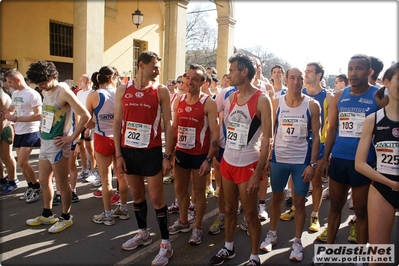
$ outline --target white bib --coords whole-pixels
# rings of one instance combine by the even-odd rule
[[[243,149],[247,146],[249,129],[249,125],[237,122],[233,122],[229,121],[228,123],[227,130],[227,134],[226,145],[231,148],[237,150]]]
[[[377,157],[377,171],[383,174],[394,175],[399,175],[399,142],[397,141],[384,141],[382,142],[378,142],[375,146],[376,153]]]
[[[51,130],[53,123],[54,117],[54,113],[49,111],[42,111],[42,120],[41,131],[47,133],[49,133]]]
[[[186,127],[178,126],[178,135],[177,146],[183,149],[191,149],[195,147],[195,143],[196,129],[191,127]]]
[[[291,118],[293,119],[287,118],[283,118],[281,125],[282,127],[282,139],[285,141],[296,141],[301,138],[305,138],[307,135],[307,119],[303,118]]]
[[[365,117],[365,113],[342,112],[341,112],[339,114],[339,136],[342,137],[360,138],[363,124],[364,122]]]
[[[125,132],[124,145],[125,145],[136,148],[144,148],[148,147],[150,139],[151,131],[152,126],[151,125],[127,121],[126,129]]]

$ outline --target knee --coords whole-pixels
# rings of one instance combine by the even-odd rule
[[[234,215],[237,216],[237,209],[235,208],[231,205],[226,204],[225,207],[225,214],[226,216],[230,216],[230,217]]]
[[[18,166],[22,168],[24,168],[28,165],[29,165],[27,161],[23,160],[18,160]]]
[[[367,205],[363,205],[365,206],[357,206],[355,207],[354,205],[353,209],[356,215],[357,219],[367,219]]]
[[[272,203],[271,204],[275,206],[280,206],[282,203],[284,199],[284,193],[282,192],[280,193],[273,193],[272,199]]]

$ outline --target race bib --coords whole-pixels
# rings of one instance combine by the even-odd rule
[[[150,139],[151,131],[151,125],[133,122],[128,121],[126,125],[126,128],[124,136],[124,145],[125,145],[136,148],[144,148],[148,147]]]
[[[183,149],[191,149],[195,147],[195,143],[196,129],[191,127],[185,127],[179,126],[178,129],[178,135],[177,146]]]
[[[377,171],[383,174],[394,175],[398,176],[399,174],[399,142],[397,141],[381,141],[383,142],[378,142],[375,146],[376,153],[377,157]]]
[[[52,112],[42,110],[42,116],[41,131],[47,133],[49,133],[51,130],[53,123],[54,117],[54,113]]]
[[[22,117],[23,115],[22,109],[22,105],[20,104],[15,104],[14,107],[15,108],[14,111],[14,116],[18,117]]]
[[[227,134],[226,145],[231,148],[237,150],[244,149],[247,145],[248,139],[249,125],[237,122],[233,122],[229,121],[228,123],[227,130]]]
[[[339,136],[342,137],[360,138],[363,124],[365,117],[365,113],[342,112],[341,112],[339,114]]]
[[[281,125],[282,131],[282,139],[285,141],[296,141],[302,138],[306,138],[307,134],[307,119],[303,118],[283,118],[282,121]]]

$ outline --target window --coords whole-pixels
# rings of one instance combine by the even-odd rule
[[[137,62],[138,64],[138,58],[141,53],[147,50],[148,50],[148,42],[134,39],[133,42],[133,79],[137,74],[138,70],[137,66],[138,68]]]
[[[73,58],[73,25],[71,24],[50,20],[50,55],[56,56]]]

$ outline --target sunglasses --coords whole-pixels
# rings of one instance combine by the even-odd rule
[[[178,80],[179,81],[175,81],[178,83],[182,83],[182,81]]]

